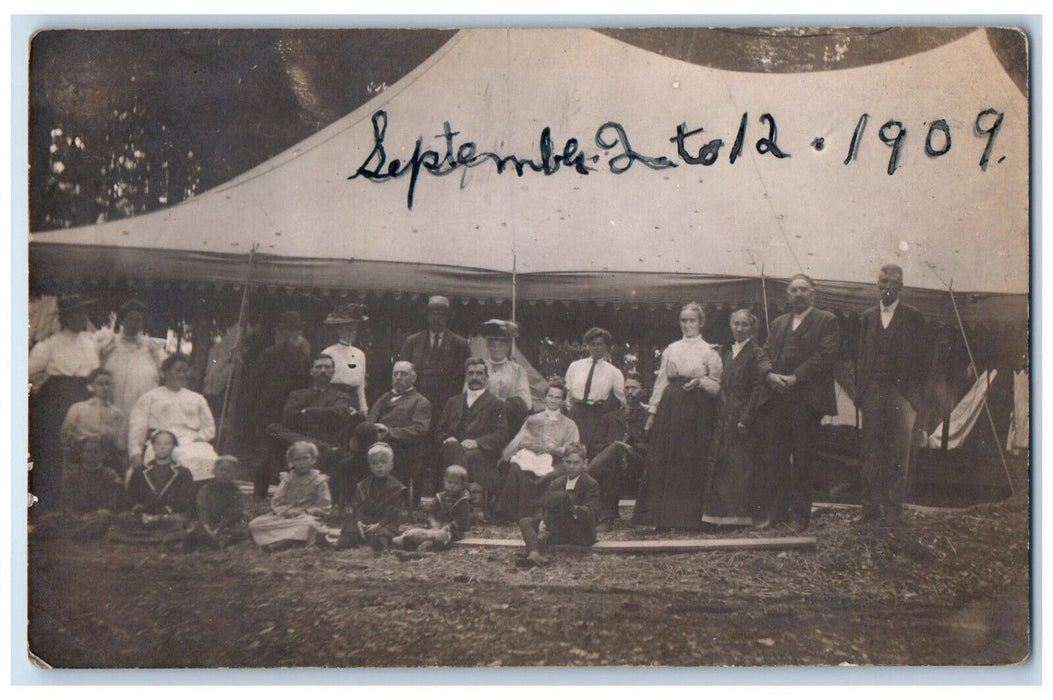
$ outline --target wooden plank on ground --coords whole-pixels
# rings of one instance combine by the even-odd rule
[[[733,538],[602,541],[594,544],[591,550],[602,553],[660,553],[735,550],[766,550],[811,549],[816,547],[816,537],[777,537],[773,538]],[[511,539],[466,538],[456,543],[463,547],[506,548],[521,548],[525,545],[521,539]]]

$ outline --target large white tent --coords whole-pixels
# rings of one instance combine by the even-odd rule
[[[84,276],[131,279],[243,282],[249,253],[255,246],[255,282],[309,288],[445,293],[459,297],[511,297],[514,271],[517,299],[641,303],[695,299],[728,303],[760,300],[760,274],[783,279],[801,270],[821,281],[821,305],[858,309],[872,302],[877,268],[891,261],[904,267],[910,300],[934,317],[949,317],[945,281],[961,292],[966,318],[979,319],[1002,313],[1025,317],[1029,280],[1029,103],[1000,65],[982,31],[905,58],[853,69],[777,74],[725,71],[670,59],[586,29],[464,29],[410,74],[346,117],[234,180],[173,207],[135,218],[30,237],[30,282]],[[541,162],[539,139],[547,126],[557,155],[571,137],[590,159],[586,176],[565,163],[552,174],[497,166],[489,157],[439,178],[422,168],[409,206],[410,175],[381,182],[352,178],[374,148],[374,114],[386,113],[384,145],[388,161],[412,157],[416,143],[445,155],[444,123],[450,123],[454,151],[470,140],[481,151]],[[684,162],[672,140],[680,123],[703,131],[684,140],[692,156],[710,139],[724,140],[715,163],[709,166]],[[609,165],[624,150],[626,137],[640,155],[666,158],[677,166],[654,169],[639,160],[619,175]],[[990,137],[977,133],[977,117],[988,108],[1004,115],[984,169],[979,164]],[[889,119],[905,127],[896,171],[888,175],[891,149],[878,134]],[[772,114],[786,159],[758,151],[757,141],[770,133],[760,115]],[[729,159],[744,113],[748,114],[741,153],[734,164]],[[852,161],[845,163],[861,114],[869,115]],[[609,121],[625,128],[619,144],[613,127],[596,134]],[[980,118],[981,129],[993,126],[995,115]],[[947,132],[930,125],[943,118]]]

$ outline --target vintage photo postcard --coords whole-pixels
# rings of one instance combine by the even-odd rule
[[[1030,37],[1016,27],[724,27],[701,28],[235,29],[45,30],[30,39],[29,85],[28,654],[39,668],[1012,666],[1031,655],[1030,300]]]

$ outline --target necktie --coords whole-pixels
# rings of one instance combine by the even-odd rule
[[[588,401],[597,361],[594,359],[590,367],[585,384],[582,401],[587,402]]]

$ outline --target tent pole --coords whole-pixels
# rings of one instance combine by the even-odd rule
[[[235,380],[239,377],[241,368],[241,350],[244,339],[249,291],[253,275],[255,262],[254,257],[259,244],[254,243],[250,251],[248,269],[243,289],[243,293],[239,309],[237,338],[233,349],[232,356],[233,368],[228,376],[224,392],[224,396],[218,428],[216,442],[218,447],[224,447],[224,430],[227,425],[226,420],[232,397],[232,390]]]
[[[516,323],[517,313],[516,315],[517,297],[517,257],[515,252],[513,252],[512,280],[511,299],[511,322]],[[514,357],[516,346],[516,336],[513,334],[511,353]]]
[[[766,336],[770,333],[769,322],[769,314],[768,303],[766,293],[766,280],[764,272],[764,266],[762,263],[761,270],[762,296],[765,316]]]
[[[995,443],[1009,486],[1011,496],[1015,496],[1015,491],[998,435],[987,401],[987,392],[985,392],[982,401]],[[974,375],[978,375],[978,371],[957,305],[955,296],[953,292],[953,279],[948,285],[948,289],[959,327],[970,361],[970,367]]]

